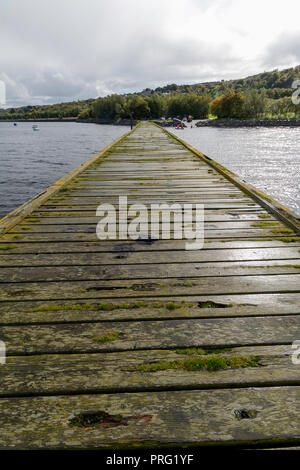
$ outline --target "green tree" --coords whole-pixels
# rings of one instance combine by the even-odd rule
[[[252,89],[253,90],[249,90],[244,94],[244,98],[245,116],[253,118],[257,118],[264,114],[266,107],[266,102],[267,102],[265,90],[264,89],[259,92],[258,90]]]
[[[130,114],[135,119],[141,119],[145,118],[150,117],[150,108],[148,103],[146,99],[142,97],[137,95],[134,95],[129,98],[127,105],[127,108],[129,112],[129,116]]]
[[[158,94],[154,94],[150,97],[145,99],[147,100],[148,106],[150,110],[150,114],[151,118],[155,119],[159,119],[160,118],[165,114],[166,110],[165,102],[163,98],[159,95]]]

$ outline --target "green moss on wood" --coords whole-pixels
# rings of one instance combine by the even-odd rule
[[[276,222],[264,222],[254,223],[250,225],[253,227],[266,227],[278,225],[278,222],[274,221]]]
[[[189,307],[194,307],[195,305],[191,303],[176,304],[172,302],[162,303],[164,302],[156,302],[136,301],[128,303],[124,301],[120,303],[113,303],[105,302],[89,304],[89,303],[66,304],[46,305],[42,305],[34,308],[33,311],[35,312],[50,311],[73,310],[90,310],[109,311],[118,309],[122,309],[126,310],[144,308],[148,307],[157,309],[164,308],[168,310],[173,310],[178,308]],[[82,292],[87,292],[87,289],[81,289]]]
[[[178,308],[180,308],[183,306],[180,304],[176,304],[172,302],[168,302],[166,305],[167,310],[174,310]]]
[[[114,341],[118,339],[120,335],[120,332],[112,331],[108,331],[110,332],[106,332],[106,333],[99,336],[93,337],[93,341],[100,342],[107,342]]]
[[[12,245],[0,245],[0,250],[5,251],[7,251],[15,249],[16,247]]]
[[[262,242],[267,241],[281,241],[285,243],[290,243],[300,241],[300,237],[294,236],[296,237],[281,237],[267,238],[267,237],[251,239],[250,241]]]
[[[300,241],[300,237],[280,237],[276,240],[279,240],[285,243],[290,243],[298,241]]]
[[[147,364],[140,364],[128,370],[135,370],[143,372],[152,372],[173,369],[182,369],[190,371],[197,371],[201,370],[212,371],[250,367],[259,367],[258,357],[252,355],[245,358],[241,356],[232,358],[216,356],[208,357],[197,357],[180,360],[170,361],[165,361]]]
[[[289,264],[283,265],[279,264],[277,265],[271,265],[265,266],[263,267],[270,268],[279,268],[277,267],[284,268],[292,268],[299,269],[300,267],[300,265],[296,264],[292,265],[293,264]]]
[[[219,354],[233,351],[232,350],[232,348],[187,348],[183,349],[177,349],[176,352],[177,354],[186,355],[200,355]]]
[[[284,228],[272,229],[271,232],[274,233],[291,233],[295,232],[291,229],[287,228],[282,227]]]

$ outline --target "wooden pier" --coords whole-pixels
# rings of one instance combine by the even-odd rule
[[[106,449],[188,446],[294,447],[300,445],[300,365],[292,361],[292,343],[300,339],[300,255],[299,218],[269,197],[241,181],[238,177],[160,128],[149,123],[142,124],[53,185],[45,192],[0,221],[0,339],[6,346],[6,364],[0,364],[0,449]],[[185,240],[148,239],[100,241],[96,235],[96,207],[103,202],[118,204],[118,195],[128,195],[128,203],[203,203],[205,207],[205,244],[202,250],[185,251]]]

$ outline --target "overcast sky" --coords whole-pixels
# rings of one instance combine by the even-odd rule
[[[18,106],[28,104],[43,104],[104,96],[108,94],[139,91],[147,87],[153,88],[170,83],[194,83],[211,80],[238,78],[268,70],[293,66],[300,64],[299,0],[78,0],[0,0],[0,79],[6,84],[6,106]]]

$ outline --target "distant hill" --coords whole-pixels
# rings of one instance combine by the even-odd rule
[[[237,92],[244,92],[250,89],[258,89],[256,90],[266,89],[267,97],[275,99],[291,95],[291,86],[294,80],[300,79],[300,65],[279,71],[278,69],[268,72],[264,72],[244,78],[231,80],[225,80],[206,82],[190,85],[183,85],[169,84],[163,87],[158,87],[153,90],[147,89],[141,92],[141,94],[157,93],[170,93],[174,92],[185,93],[198,92],[204,90],[206,90],[217,97],[224,88],[231,88]]]
[[[93,99],[86,100],[60,103],[51,105],[41,105],[31,106],[31,105],[20,107],[14,108],[0,109],[0,120],[5,120],[9,119],[13,120],[22,119],[53,119],[76,118],[82,113],[92,111],[92,105],[95,100]]]
[[[155,96],[197,94],[204,94],[212,100],[220,95],[229,89],[244,93],[250,89],[265,90],[266,97],[273,100],[291,96],[291,86],[294,80],[300,79],[300,65],[293,68],[260,73],[255,75],[240,79],[205,82],[190,85],[188,84],[183,85],[171,84],[153,89],[147,88],[139,92],[128,94],[118,95],[125,98],[136,96],[144,97],[149,99]],[[35,119],[55,119],[74,118],[87,119],[95,117],[94,108],[94,104],[97,99],[84,100],[50,105],[36,106],[25,106],[16,108],[0,109],[0,120]]]

